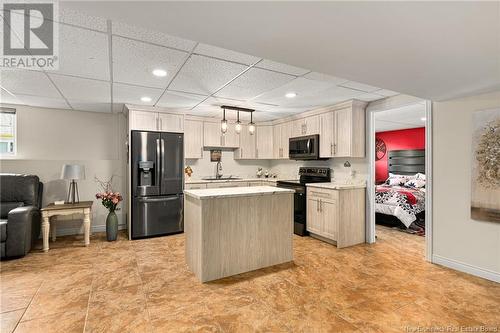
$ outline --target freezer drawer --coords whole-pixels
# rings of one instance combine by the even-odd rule
[[[169,234],[183,232],[183,195],[171,195],[173,196],[140,197],[133,198],[132,216],[133,214],[132,225],[132,238],[138,238],[156,236]]]

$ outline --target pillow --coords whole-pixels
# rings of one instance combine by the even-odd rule
[[[389,173],[389,177],[386,181],[385,184],[392,186],[403,186],[408,180],[405,175],[400,175]]]
[[[416,178],[418,179],[416,179],[408,180],[405,184],[404,186],[414,188],[421,188],[425,187],[425,180]]]
[[[417,173],[416,176],[417,179],[420,179],[424,181],[426,180],[426,175],[422,173]]]

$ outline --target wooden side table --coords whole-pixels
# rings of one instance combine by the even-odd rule
[[[89,245],[90,241],[91,211],[93,201],[83,201],[78,203],[73,204],[69,203],[58,205],[51,203],[46,207],[41,209],[42,215],[42,224],[43,246],[43,251],[46,252],[49,250],[49,233],[51,228],[50,223],[50,218],[54,216],[60,215],[83,214],[84,216],[83,222],[84,228],[84,240],[85,246]],[[53,224],[52,233],[52,238],[55,242],[55,224]]]

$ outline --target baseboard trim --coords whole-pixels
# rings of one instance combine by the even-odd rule
[[[470,265],[462,262],[447,258],[434,254],[432,258],[433,258],[432,262],[449,268],[479,277],[499,283],[500,283],[500,273]]]
[[[83,234],[83,228],[81,227],[57,227],[57,231],[56,235],[58,236],[62,236],[73,235]],[[93,226],[91,227],[91,231],[92,233],[97,232],[105,232],[106,230],[106,226],[104,225],[96,225],[98,226]],[[122,230],[127,229],[127,225],[125,224],[119,224],[117,229]]]

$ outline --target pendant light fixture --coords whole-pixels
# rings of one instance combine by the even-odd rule
[[[241,128],[241,123],[239,117],[239,111],[237,111],[237,120],[235,126],[235,132],[238,134],[242,133],[241,132],[242,126]]]
[[[235,124],[235,133],[240,134],[242,129],[242,125],[240,121],[239,115],[240,111],[243,112],[249,112],[250,114],[250,122],[248,125],[249,134],[252,135],[255,133],[256,127],[255,129],[255,124],[253,122],[253,112],[256,110],[245,108],[233,106],[223,105],[221,107],[223,110],[223,118],[221,121],[221,130],[222,134],[226,133],[228,129],[228,123],[226,119],[226,109],[230,110],[237,111],[237,120]]]
[[[223,118],[221,122],[221,130],[222,134],[224,134],[226,133],[228,128],[228,124],[226,119],[225,114],[226,109],[224,107],[223,110]]]
[[[255,124],[253,122],[253,112],[250,113],[251,117],[251,120],[249,124],[249,133],[250,135],[254,135],[255,131]]]

